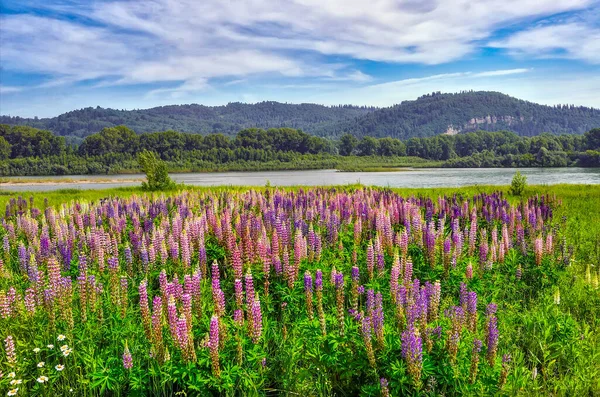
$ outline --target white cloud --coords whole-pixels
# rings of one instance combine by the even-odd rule
[[[532,69],[521,68],[516,69],[500,70],[482,72],[478,73],[475,74],[476,77],[484,77],[503,76],[526,73],[530,71]]]
[[[504,40],[490,43],[491,47],[503,48],[516,55],[523,55],[536,56],[546,58],[558,58],[577,59],[596,64],[600,64],[600,28],[575,22],[556,25],[540,26],[527,30],[519,32]]]
[[[473,52],[498,28],[529,18],[537,18],[588,7],[595,0],[491,0],[474,2],[470,0],[327,0],[290,0],[275,3],[271,0],[155,0],[123,1],[108,1],[49,4],[45,7],[81,17],[67,20],[21,14],[5,15],[0,28],[3,51],[2,64],[6,69],[47,74],[52,80],[49,84],[98,79],[110,82],[129,83],[197,80],[218,77],[242,78],[253,74],[276,73],[283,76],[308,76],[340,81],[368,82],[370,77],[346,64],[329,64],[322,56],[340,56],[377,61],[430,64],[438,64],[460,59]],[[594,57],[585,54],[583,48],[573,56]],[[76,22],[93,20],[93,24]]]
[[[0,94],[7,94],[12,93],[19,92],[23,90],[23,87],[13,86],[8,86],[0,85]]]

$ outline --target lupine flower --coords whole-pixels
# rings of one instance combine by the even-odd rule
[[[474,339],[473,343],[473,347],[471,355],[471,362],[469,379],[470,383],[474,384],[477,376],[479,359],[479,354],[481,350],[482,345],[482,341],[478,339]]]
[[[8,335],[4,341],[5,343],[5,352],[9,365],[12,366],[16,365],[17,359],[14,340],[12,336]]]
[[[502,389],[503,387],[506,382],[508,374],[510,368],[510,364],[512,360],[510,354],[504,354],[502,358],[502,368],[499,379],[498,384],[498,389]]]
[[[409,327],[402,333],[401,342],[401,353],[407,364],[409,373],[412,378],[414,384],[419,388],[422,368],[422,340],[418,333],[417,329]]]
[[[325,335],[326,333],[326,324],[324,312],[323,307],[323,288],[322,273],[321,269],[317,269],[315,275],[315,286],[317,302],[317,313],[319,321],[322,334]]]
[[[494,315],[495,311],[488,315],[487,324],[487,356],[488,362],[492,368],[495,366],[495,360],[497,351],[498,339],[499,335],[497,325],[497,319]]]
[[[252,327],[251,334],[253,342],[257,343],[262,333],[262,315],[259,297],[257,292],[251,305]]]
[[[371,367],[376,368],[376,363],[372,344],[371,335],[371,331],[372,325],[371,318],[365,315],[362,319],[362,323],[361,328],[363,340],[366,350],[368,359]]]
[[[127,343],[122,357],[123,359],[123,366],[125,370],[129,370],[132,369],[133,365],[133,361],[132,356],[128,348]]]
[[[388,387],[388,382],[385,378],[381,378],[380,380],[381,392],[382,397],[389,397],[390,395]]]
[[[313,318],[313,300],[312,302],[313,289],[312,276],[307,269],[304,276],[304,286],[308,317],[311,321]]]
[[[473,268],[471,263],[468,263],[467,268],[466,266],[465,277],[469,280],[471,280],[473,277]]]
[[[344,335],[344,278],[343,273],[339,272],[335,272],[335,280],[334,284],[336,289],[336,295],[337,315],[338,323],[341,337]]]
[[[209,342],[209,347],[212,365],[212,371],[214,376],[220,377],[219,351],[219,320],[217,316],[213,315],[211,319],[210,325]]]

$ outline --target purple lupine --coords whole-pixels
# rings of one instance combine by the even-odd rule
[[[384,345],[384,324],[383,299],[382,295],[379,291],[375,296],[375,309],[373,312],[373,326],[378,344],[382,349]]]
[[[372,338],[371,334],[372,324],[371,318],[369,316],[365,316],[362,318],[361,331],[367,354],[368,359],[371,367],[376,368],[376,363],[372,343]]]
[[[368,289],[366,293],[366,304],[365,302],[366,308],[366,315],[371,317],[375,308],[375,293],[373,289]]]
[[[427,291],[429,299],[428,300],[428,310],[427,312],[429,321],[433,321],[437,320],[438,316],[441,297],[441,285],[439,281],[437,281],[433,284],[427,284]]]
[[[466,308],[467,318],[467,326],[471,332],[476,332],[477,324],[477,293],[472,291],[467,294]]]
[[[520,281],[522,276],[522,268],[521,264],[519,264],[515,272],[515,278],[518,280],[516,281]]]
[[[401,352],[402,356],[406,361],[409,373],[415,385],[419,388],[422,368],[422,339],[418,334],[418,330],[409,326],[402,334],[401,339]]]
[[[497,317],[493,314],[489,314],[487,321],[487,333],[486,331],[487,338],[487,360],[491,367],[495,367],[495,361],[497,350],[498,340],[499,334],[497,326]]]
[[[389,389],[388,387],[388,383],[387,379],[383,378],[380,379],[381,395],[383,397],[389,397],[390,395]]]
[[[337,314],[338,324],[341,337],[344,335],[344,327],[345,323],[344,318],[344,276],[342,272],[336,272],[335,275],[334,283],[336,291],[336,298]]]
[[[498,389],[501,390],[506,382],[508,374],[510,368],[510,364],[512,360],[512,358],[510,354],[504,354],[502,358],[502,368],[498,383]]]
[[[475,382],[477,376],[479,359],[479,354],[481,350],[482,346],[482,341],[478,339],[474,339],[473,344],[473,348],[471,354],[471,360],[470,373],[469,380],[471,384],[475,383]]]

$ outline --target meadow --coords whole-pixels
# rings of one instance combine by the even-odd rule
[[[600,394],[600,273],[600,186],[566,185],[528,187],[522,197],[511,196],[505,186],[432,189],[385,189],[352,185],[332,188],[308,187],[281,188],[261,187],[181,188],[176,191],[147,194],[136,188],[89,191],[68,190],[29,194],[0,193],[0,206],[5,209],[0,230],[0,392],[10,396],[183,395],[232,395],[383,396],[534,395],[579,396]]]

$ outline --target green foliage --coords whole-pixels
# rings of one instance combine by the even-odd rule
[[[142,183],[142,189],[153,191],[160,190],[167,190],[175,187],[175,182],[169,177],[166,164],[153,152],[145,150],[138,154],[138,162],[141,168],[146,175],[147,180]]]
[[[516,171],[511,182],[511,186],[510,190],[512,195],[518,196],[522,195],[526,187],[527,183],[526,184],[527,178],[526,176],[521,174],[520,171]]]
[[[11,152],[11,145],[6,140],[3,136],[0,136],[0,160],[5,160],[9,158],[10,158]]]
[[[220,133],[205,136],[168,131],[137,135],[125,126],[107,128],[84,139],[79,148],[64,145],[64,139],[48,132],[25,127],[0,126],[0,138],[6,137],[7,145],[0,142],[0,176],[32,175],[109,174],[140,171],[135,155],[144,150],[159,153],[170,171],[187,172],[312,169],[336,168],[341,169],[376,169],[382,162],[406,165],[423,166],[422,159],[429,160],[429,166],[460,167],[553,167],[576,166],[592,167],[600,165],[600,158],[589,138],[592,134],[584,136],[543,134],[532,138],[522,137],[507,131],[490,132],[480,131],[452,136],[444,135],[427,138],[411,138],[405,142],[389,137],[379,139],[367,136],[358,141],[353,135],[347,134],[335,141],[309,135],[299,130],[288,128],[274,128],[266,130],[253,128],[243,130],[233,139]],[[11,152],[7,159],[2,160],[2,150]],[[340,155],[335,155],[337,145]]]

